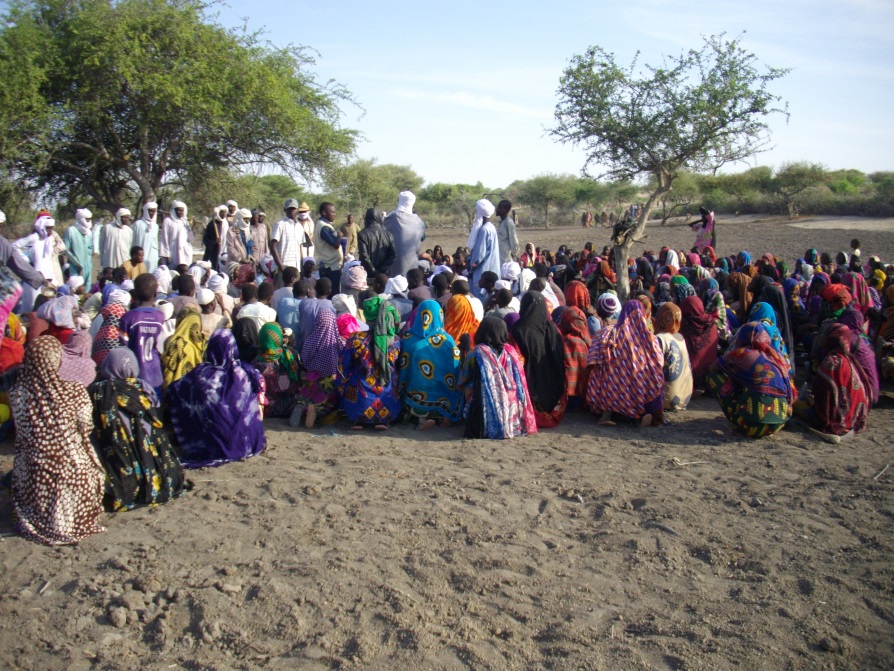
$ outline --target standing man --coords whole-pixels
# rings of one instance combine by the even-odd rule
[[[397,258],[391,268],[390,276],[406,276],[409,270],[418,266],[418,256],[421,243],[425,238],[425,225],[419,217],[412,211],[416,198],[412,192],[404,191],[399,194],[399,199],[397,209],[387,216],[384,223],[386,229],[392,234],[397,254]]]
[[[187,218],[187,205],[180,201],[173,201],[171,214],[165,218],[163,222],[159,247],[159,253],[161,258],[170,269],[182,264],[188,266],[192,264],[193,258],[193,243],[194,235]]]
[[[516,259],[519,251],[515,221],[509,216],[512,206],[511,201],[503,199],[499,202],[495,213],[500,217],[500,225],[498,231],[498,240],[501,265],[505,263],[510,263]]]
[[[341,244],[341,239],[334,226],[335,214],[335,207],[332,203],[324,202],[319,207],[320,217],[316,224],[314,244],[316,257],[319,267],[320,278],[329,278],[331,285],[331,295],[340,293],[341,271],[344,261],[344,255]]]
[[[135,222],[132,227],[133,233],[133,245],[142,247],[144,254],[143,262],[147,273],[153,273],[158,264],[159,254],[159,248],[158,244],[159,230],[157,223],[157,204],[153,202],[148,202],[143,205],[142,212],[142,217]]]
[[[253,248],[251,254],[251,258],[255,263],[259,263],[263,258],[269,254],[268,231],[265,221],[266,215],[260,208],[256,208],[252,211],[250,223],[250,236],[253,242]]]
[[[298,209],[298,220],[302,227],[305,236],[302,248],[302,258],[314,257],[315,252],[314,223],[310,213],[310,209],[306,202],[302,201]]]
[[[474,247],[469,258],[469,267],[472,274],[469,283],[475,295],[483,301],[486,295],[486,291],[480,287],[480,281],[484,272],[491,271],[499,277],[500,266],[499,257],[499,246],[496,228],[488,219],[496,211],[493,205],[488,199],[481,199],[476,204],[476,215],[482,222],[477,234]]]
[[[348,214],[346,223],[342,225],[341,230],[342,234],[347,240],[347,244],[346,253],[352,255],[356,259],[358,256],[358,239],[359,227],[354,221],[354,214]]]
[[[228,209],[226,205],[221,205],[214,209],[213,214],[204,231],[202,241],[205,249],[203,260],[210,263],[214,269],[219,268],[219,263],[226,254],[226,239],[223,233]]]
[[[92,281],[92,257],[94,252],[93,239],[94,235],[93,230],[92,213],[87,209],[78,209],[75,214],[75,224],[67,229],[62,237],[68,251],[67,255],[69,264],[72,270],[71,275],[77,275],[82,277],[88,286]]]
[[[102,267],[120,268],[130,257],[130,251],[133,245],[133,231],[130,225],[132,216],[131,212],[125,208],[120,208],[115,215],[115,221],[104,225],[101,232],[100,243],[100,258]]]
[[[369,208],[366,213],[364,223],[364,228],[358,235],[359,260],[370,278],[379,273],[389,274],[397,255],[393,237],[383,226],[382,212],[374,208]]]
[[[287,266],[300,268],[305,244],[305,233],[304,228],[299,220],[299,202],[294,199],[287,199],[284,204],[284,216],[273,228],[270,244],[270,252],[280,275]]]

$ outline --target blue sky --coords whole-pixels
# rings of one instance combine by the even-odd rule
[[[316,73],[321,80],[334,79],[349,89],[363,109],[345,105],[343,124],[363,132],[357,156],[410,166],[430,182],[481,182],[495,188],[545,172],[578,174],[585,160],[581,151],[553,142],[543,130],[552,124],[559,78],[570,57],[595,43],[614,53],[619,64],[628,65],[638,50],[642,63],[659,63],[661,56],[701,45],[701,35],[745,33],[742,45],[769,66],[793,68],[773,89],[789,102],[791,117],[787,125],[780,114],[772,121],[774,149],[750,162],[769,166],[797,160],[819,161],[831,169],[854,168],[868,172],[894,169],[894,123],[894,3],[889,0],[778,0],[691,2],[668,0],[626,0],[622,2],[570,2],[565,0],[498,2],[398,2],[307,2],[303,0],[230,0],[217,17],[223,25],[263,29],[273,44],[299,43],[318,50]]]

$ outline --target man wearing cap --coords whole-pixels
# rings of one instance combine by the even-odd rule
[[[146,272],[153,273],[158,264],[159,253],[158,249],[159,227],[157,223],[157,204],[153,202],[146,202],[142,208],[142,216],[132,225],[133,237],[133,245],[142,247],[144,254],[143,262],[146,267]]]
[[[425,225],[419,217],[412,211],[416,198],[412,192],[404,191],[399,194],[397,209],[385,218],[384,226],[393,236],[397,257],[391,266],[390,273],[392,277],[400,275],[405,277],[410,270],[417,267],[419,250],[421,243],[425,238]]]
[[[287,199],[284,204],[284,211],[285,215],[274,227],[271,235],[270,246],[270,251],[277,268],[280,274],[287,266],[300,268],[305,248],[305,230],[298,218],[300,206],[309,209],[304,203],[299,204],[296,199]]]
[[[268,232],[265,220],[266,214],[259,208],[255,208],[251,213],[250,228],[250,236],[253,242],[253,248],[251,254],[252,261],[259,262],[269,254]]]
[[[75,224],[67,229],[63,235],[63,240],[68,251],[67,255],[72,275],[77,275],[92,282],[92,273],[93,269],[92,260],[94,250],[93,239],[94,235],[93,230],[92,213],[87,209],[78,209],[75,214]]]
[[[131,212],[125,208],[120,208],[115,215],[115,220],[103,226],[100,238],[100,260],[103,267],[119,268],[130,258],[130,251],[133,246],[133,231],[130,225],[132,216]]]
[[[309,206],[302,201],[298,210],[298,221],[302,225],[305,235],[305,241],[302,247],[302,258],[314,257],[315,253],[315,242],[314,238],[315,232],[315,228],[314,223]]]
[[[344,260],[344,256],[340,237],[334,226],[335,212],[335,207],[332,203],[324,202],[319,207],[320,217],[316,223],[314,245],[320,277],[325,277],[330,280],[332,288],[332,295],[341,293],[341,271]]]

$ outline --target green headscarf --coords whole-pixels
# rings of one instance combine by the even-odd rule
[[[390,381],[391,373],[388,363],[388,350],[397,334],[400,318],[396,308],[389,302],[379,297],[375,297],[363,302],[363,311],[367,324],[371,324],[370,334],[372,345],[371,350],[373,359],[378,373],[386,383]]]
[[[685,276],[677,274],[679,275],[674,275],[671,279],[671,284],[674,285],[686,284],[690,284],[689,280]]]
[[[280,325],[274,322],[263,324],[258,336],[259,358],[264,361],[280,363],[291,381],[299,382],[299,375],[298,364],[291,350],[283,345],[283,335]]]

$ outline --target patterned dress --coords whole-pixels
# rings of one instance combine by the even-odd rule
[[[62,347],[54,337],[46,336],[35,339],[28,349],[16,385],[10,393],[11,408],[16,427],[16,452],[12,480],[13,499],[17,530],[26,538],[47,545],[73,544],[104,529],[100,524],[104,475],[102,466],[90,442],[90,433],[93,428],[89,396],[82,384],[60,380],[57,372],[61,363]]]

